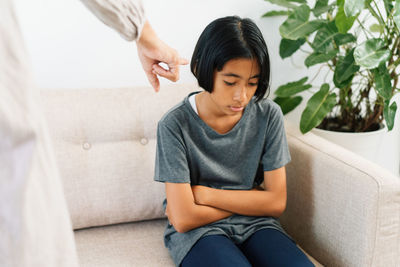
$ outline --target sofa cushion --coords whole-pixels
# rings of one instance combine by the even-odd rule
[[[179,102],[190,92],[194,90],[199,90],[197,86],[177,85],[163,86],[158,94],[148,87],[123,88],[119,89],[96,89],[46,90],[42,91],[42,97],[45,113],[47,119],[62,180],[69,210],[74,229],[95,226],[151,219],[163,217],[162,202],[165,196],[164,185],[153,181],[156,143],[155,139],[157,123],[164,113]]]
[[[167,222],[164,218],[160,220],[155,220],[106,226],[75,230],[75,236],[79,259],[81,267],[112,267],[145,266],[159,267],[175,266],[167,251],[163,242],[163,233]],[[316,266],[323,266],[314,259],[305,253]]]

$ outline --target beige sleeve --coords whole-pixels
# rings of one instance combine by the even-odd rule
[[[81,0],[82,3],[95,15],[104,23],[109,26],[116,30],[123,38],[129,41],[136,40],[140,35],[144,24],[146,20],[143,6],[141,0]]]

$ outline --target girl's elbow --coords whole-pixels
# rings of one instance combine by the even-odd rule
[[[178,233],[185,233],[193,229],[192,228],[191,226],[190,228],[190,223],[188,221],[184,220],[179,220],[173,224],[173,225],[175,229]]]
[[[286,208],[286,195],[285,197],[281,197],[276,201],[272,212],[272,216],[275,217],[280,217],[284,212]]]
[[[286,210],[287,202],[286,193],[284,197],[282,197],[281,203],[279,208],[280,214],[279,216],[281,216],[284,212]]]
[[[281,201],[278,206],[276,212],[277,213],[276,217],[280,217],[284,212],[286,208],[286,201]]]
[[[179,209],[175,208],[175,209],[171,207],[169,211],[168,218],[170,222],[178,233],[184,233],[189,231],[195,228],[196,226],[196,216],[195,205],[193,202],[192,204],[183,206]]]
[[[178,233],[184,233],[189,231],[193,228],[191,228],[190,217],[188,216],[173,216],[169,217],[170,222]]]
[[[182,224],[176,224],[178,225],[174,225],[175,230],[179,233],[185,233],[189,231],[189,229],[186,225]]]

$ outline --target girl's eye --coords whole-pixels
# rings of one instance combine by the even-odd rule
[[[258,86],[258,83],[249,83],[250,86]]]
[[[224,81],[226,85],[231,86],[235,85],[235,82],[231,83],[226,81]]]

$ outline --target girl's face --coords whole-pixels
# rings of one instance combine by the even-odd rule
[[[244,109],[254,95],[258,86],[259,74],[259,67],[256,59],[240,58],[227,61],[221,71],[214,71],[214,84],[212,93],[210,95],[221,115],[241,115]]]

